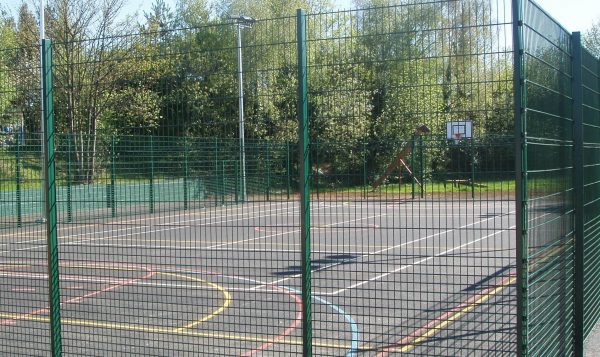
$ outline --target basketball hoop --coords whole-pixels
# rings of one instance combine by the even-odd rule
[[[473,139],[473,125],[472,121],[468,120],[463,121],[455,121],[447,122],[446,129],[447,136],[447,140],[452,140],[456,144],[463,140],[468,139]]]
[[[461,141],[464,135],[464,133],[460,132],[455,132],[454,134],[453,132],[453,137],[455,145],[456,143],[457,145],[459,141]]]

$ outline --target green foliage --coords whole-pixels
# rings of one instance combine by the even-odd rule
[[[49,32],[56,38],[54,62],[56,118],[59,131],[76,134],[73,145],[77,148],[74,160],[87,181],[95,179],[93,155],[83,155],[88,150],[94,153],[96,132],[230,138],[238,138],[238,102],[237,27],[227,19],[230,14],[242,13],[259,19],[253,27],[241,30],[243,54],[245,134],[247,139],[297,141],[297,88],[295,8],[302,7],[314,12],[328,9],[328,2],[299,0],[293,2],[266,0],[251,2],[231,0],[219,4],[206,0],[179,0],[174,12],[163,0],[155,1],[136,35],[114,36],[131,29],[114,21],[120,2],[78,8],[66,0],[55,0],[49,10]],[[375,171],[387,166],[396,153],[410,140],[417,124],[426,123],[435,135],[443,134],[448,120],[473,120],[477,135],[513,132],[510,57],[503,54],[497,39],[501,27],[487,26],[495,22],[487,0],[451,2],[404,3],[398,7],[372,0],[360,3],[369,10],[324,13],[309,16],[308,25],[310,132],[314,142],[343,142],[347,147],[344,153],[322,146],[321,163],[339,172],[361,168],[364,155],[370,170]],[[7,73],[19,73],[14,97],[2,96],[0,110],[12,102],[15,111],[21,113],[30,131],[39,129],[39,91],[36,87],[38,55],[33,46],[30,50],[25,44],[36,44],[35,19],[24,5],[14,30],[16,43],[21,47],[7,61],[0,55],[0,66],[9,66]],[[436,151],[438,159],[450,156],[449,148],[441,146]],[[446,163],[433,160],[427,165],[443,168]],[[14,82],[2,79],[0,85]]]
[[[16,96],[16,76],[10,71],[11,63],[14,59],[15,48],[17,47],[15,23],[11,19],[0,13],[0,92],[3,95],[0,95],[0,125],[16,124],[12,109],[13,104]]]
[[[138,88],[126,87],[124,89],[114,92],[107,101],[108,109],[102,113],[101,122],[106,128],[115,133],[125,134],[142,133],[150,134],[161,124],[161,98],[158,93],[149,90],[144,88]]]
[[[583,43],[586,48],[596,57],[600,57],[600,17],[592,26],[592,27],[583,34]]]

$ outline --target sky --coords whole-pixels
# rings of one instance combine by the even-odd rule
[[[585,31],[589,29],[594,22],[600,21],[600,0],[537,0],[537,3],[542,6],[545,10],[563,25],[568,31]],[[149,10],[152,0],[125,0],[126,5],[124,11],[130,14],[138,11],[140,15]],[[15,14],[16,10],[23,0],[0,0],[0,7],[6,9]],[[352,0],[333,0],[334,6],[338,9],[347,9],[352,8]],[[176,0],[166,0],[173,10]],[[30,3],[39,4],[39,0],[26,0]]]

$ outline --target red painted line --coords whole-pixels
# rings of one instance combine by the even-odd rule
[[[294,320],[281,334],[253,349],[247,351],[240,355],[240,357],[252,356],[270,347],[288,336],[301,325],[302,317],[302,311],[303,307],[301,298],[298,295],[287,289],[282,288],[275,285],[270,286],[275,290],[284,293],[293,299],[298,307],[296,316]],[[186,268],[182,270],[217,276],[225,276],[239,280],[246,280],[246,278],[233,275],[226,275],[221,273],[202,269]],[[180,269],[180,267],[174,266],[165,266],[162,268],[167,268]],[[154,268],[151,265],[150,268]]]
[[[379,357],[385,356],[396,349],[412,344],[415,340],[427,333],[430,329],[454,315],[462,311],[466,307],[481,298],[488,295],[497,288],[506,285],[508,281],[514,277],[514,273],[505,277],[495,285],[490,286],[482,290],[456,306],[435,318],[395,343],[384,347],[382,351],[375,355]]]
[[[142,268],[149,272],[140,278],[136,278],[132,279],[113,285],[107,287],[103,289],[98,290],[76,297],[72,298],[60,303],[61,308],[64,305],[72,303],[78,303],[87,298],[93,297],[98,295],[124,286],[129,285],[141,280],[146,280],[150,278],[156,274],[156,273],[147,268]],[[0,320],[0,325],[6,325],[13,324],[20,320],[28,319],[33,316],[38,315],[45,314],[49,312],[49,306],[44,308],[37,309],[25,314],[10,319]]]
[[[254,355],[260,352],[265,350],[283,339],[291,334],[295,330],[300,326],[302,318],[302,303],[301,299],[298,295],[293,293],[289,290],[277,287],[278,286],[272,286],[275,290],[282,291],[293,299],[296,303],[299,308],[297,312],[296,317],[292,324],[285,329],[281,334],[255,348],[247,351],[239,356],[242,357],[246,357]]]

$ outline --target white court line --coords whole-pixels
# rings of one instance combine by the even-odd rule
[[[175,283],[156,281],[136,281],[128,285],[131,286],[143,286],[165,288],[184,288],[187,290],[214,290],[212,286],[181,283]],[[95,276],[71,275],[61,275],[59,280],[63,281],[104,284],[119,284],[130,281],[130,279],[123,279],[107,278]],[[27,278],[31,280],[37,280],[48,281],[48,274],[27,273],[5,272],[0,272],[0,277],[17,278]],[[227,286],[227,291],[238,291],[242,292],[251,290],[259,281],[249,278],[237,277],[233,277],[225,275],[217,275],[233,280],[239,280],[246,281],[248,285],[252,284],[251,287],[243,287]],[[61,287],[61,289],[68,289],[68,287]],[[197,272],[186,272],[189,273],[197,274]]]
[[[68,243],[70,245],[83,245],[88,242],[113,239],[116,238],[125,237],[143,234],[148,234],[189,228],[189,226],[178,226],[162,229],[158,229],[133,233],[123,234],[104,237],[85,239]],[[5,251],[0,251],[0,254],[46,248],[46,245],[40,245],[36,246]],[[59,239],[70,238],[101,233],[113,232],[109,230],[110,231],[94,232],[86,232],[74,235],[60,236]],[[218,223],[232,222],[245,219],[246,218],[241,219],[227,220],[224,221],[207,223],[196,225],[193,227],[206,226]],[[116,230],[131,230],[141,228],[148,228],[149,226],[134,227],[128,227]],[[273,215],[259,215],[250,217],[253,219],[271,216]],[[250,240],[266,238],[273,236],[282,235],[280,234],[254,238]],[[225,243],[224,245],[235,244],[236,242]],[[288,234],[295,231],[281,233],[284,234]],[[59,243],[59,245],[67,244],[65,243]],[[333,206],[323,206],[328,208]],[[347,222],[339,222],[343,224]],[[240,242],[245,242],[246,240]],[[19,244],[18,242],[14,244]],[[321,208],[319,207],[315,209]]]
[[[498,218],[502,218],[502,216],[498,217],[495,216],[455,228],[450,229],[410,241],[406,242],[393,246],[389,247],[373,252],[368,253],[360,256],[338,262],[328,265],[322,267],[317,269],[313,269],[312,272],[316,272],[357,260],[370,256],[380,254],[392,250],[421,241],[458,230],[462,229],[478,224],[491,220]],[[302,276],[302,274],[297,274],[292,276],[273,281],[268,284],[272,285],[276,285],[282,282],[292,279],[297,278]],[[504,215],[510,215],[516,211],[512,211]]]
[[[410,264],[406,266],[402,266],[392,271],[349,286],[338,290],[333,292],[315,292],[314,295],[336,295],[340,293],[363,285],[375,280],[379,280],[384,277],[407,268],[434,258],[440,255],[444,255],[454,250],[463,248],[463,247],[482,240],[488,238],[497,234],[501,232],[508,231],[517,227],[512,225],[510,228],[495,232],[491,234],[473,241],[469,242],[457,247],[454,247],[444,252],[425,258],[421,261]],[[516,211],[512,211],[507,213],[507,215],[517,212]],[[541,217],[552,214],[551,213],[547,213],[539,217]],[[489,219],[497,218],[498,217],[493,217]]]
[[[118,231],[138,229],[146,228],[154,226],[169,226],[169,224],[160,224],[137,226],[126,226],[128,227],[101,231],[96,231],[77,233],[79,234],[63,235],[59,236],[59,239],[72,238],[90,235],[107,233],[115,231],[118,232]],[[230,222],[239,221],[246,219],[257,219],[274,215],[270,214],[268,215],[261,215],[245,216],[241,218],[237,219],[228,220],[213,222],[205,223],[198,225],[194,225],[194,227],[205,226],[213,224]],[[10,244],[21,244],[30,243],[38,241],[45,241],[45,238],[35,239],[35,240],[16,242]],[[202,217],[192,220],[188,220],[184,222],[200,221],[207,219],[213,219],[217,217]],[[179,226],[171,227],[171,229],[178,229],[192,227],[189,225],[183,225]],[[274,212],[272,210],[259,211],[258,213]],[[118,236],[104,237],[102,238],[114,238],[121,237],[121,235],[116,235]],[[244,212],[241,213],[234,216],[237,216],[244,214]],[[288,210],[287,208],[283,208],[283,210]],[[280,210],[274,210],[276,212]],[[292,213],[297,211],[291,211]]]
[[[147,214],[142,215],[126,220],[109,220],[108,222],[73,224],[63,222],[59,222],[58,227],[59,230],[69,230],[91,226],[100,225],[114,225],[125,224],[130,222],[139,223],[140,221],[155,220],[159,220],[163,219],[199,215],[209,216],[215,218],[217,217],[216,213],[224,212],[223,217],[227,217],[229,212],[231,211],[248,209],[248,207],[261,207],[281,205],[287,205],[289,208],[291,202],[267,202],[262,204],[252,204],[248,206],[243,205],[219,207],[212,207],[196,209],[192,212],[192,211],[181,213],[161,215],[160,216]],[[13,237],[18,236],[19,232],[14,232],[12,233],[0,234],[0,238],[5,237]],[[39,229],[34,231],[27,231],[27,233],[45,233],[45,229]],[[295,205],[291,205],[293,210],[294,206]],[[210,208],[217,208],[213,210]]]
[[[247,219],[257,219],[271,216],[274,214],[265,215],[241,216],[246,212],[242,212],[234,215],[225,215],[218,217],[201,217],[197,219],[182,221],[186,223],[197,221],[217,219],[221,217],[242,216],[242,218],[233,220],[229,220],[205,223],[198,225],[192,225],[195,227],[205,226],[213,224],[240,221]],[[114,230],[105,230],[103,231],[96,231],[67,235],[60,235],[59,239],[79,237],[84,236],[111,232]],[[138,229],[155,226],[172,226],[174,223],[160,223],[158,224],[154,224],[138,226],[133,225],[123,228],[115,229],[114,231],[119,231],[131,229]],[[46,237],[32,240],[16,242],[9,244],[24,244],[42,241],[46,241]],[[282,210],[292,213],[297,213],[297,211],[291,211],[286,207],[282,208],[282,209],[258,211],[258,213],[274,212],[278,212]],[[180,227],[170,227],[173,228],[185,228],[192,227],[191,225],[183,225],[178,222],[177,225]],[[121,237],[119,236],[113,236],[110,238]],[[76,228],[86,227],[84,225]],[[71,229],[76,229],[73,227],[67,227]]]
[[[503,232],[509,231],[517,227],[515,225],[510,227],[490,234],[472,241],[470,241],[461,245],[422,259],[407,265],[403,265],[393,270],[373,277],[363,281],[335,291],[333,292],[315,292],[315,295],[336,295],[349,290],[356,288],[374,281],[382,279],[390,275],[415,266],[436,258],[447,254],[453,251],[475,243],[491,237]]]
[[[205,249],[211,249],[218,248],[229,245],[244,243],[258,240],[262,239],[267,238],[301,232],[301,229],[290,231],[273,234],[265,236],[236,241],[234,242],[229,242],[215,245],[206,247]],[[370,219],[385,216],[384,214],[377,215],[368,217],[364,217],[352,220],[331,223],[324,226],[332,226],[345,223],[349,223],[367,219]]]

